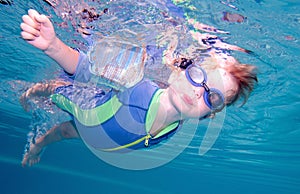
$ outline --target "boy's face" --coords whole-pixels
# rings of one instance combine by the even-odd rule
[[[170,85],[168,89],[169,95],[172,103],[175,108],[182,114],[182,118],[199,118],[205,116],[211,112],[210,108],[206,104],[204,100],[204,96],[205,90],[203,87],[196,87],[191,84],[186,77],[185,71],[180,71],[178,72],[174,71],[171,75],[169,79],[169,83]],[[207,84],[209,88],[215,88],[221,91],[226,99],[226,94],[229,90],[233,91],[237,91],[237,85],[228,73],[224,70],[219,68],[209,72],[207,72]]]

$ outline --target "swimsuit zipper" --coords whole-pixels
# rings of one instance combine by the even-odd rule
[[[146,137],[145,138],[145,142],[144,144],[147,148],[149,145],[149,140],[151,137],[150,133],[149,135],[148,133]]]

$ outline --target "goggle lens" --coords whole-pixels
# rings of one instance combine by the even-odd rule
[[[207,98],[210,105],[212,109],[217,110],[222,109],[224,105],[224,100],[223,95],[220,93],[221,92],[217,90],[212,88],[208,94]]]
[[[224,100],[225,102],[223,94],[218,90],[214,88],[208,88],[208,86],[204,83],[206,83],[207,77],[206,72],[200,67],[194,65],[190,65],[186,70],[186,76],[190,83],[195,86],[198,87],[204,87],[205,89],[205,94],[204,99],[205,97],[205,102],[211,109],[216,110],[221,110],[224,106],[225,105]]]
[[[195,66],[191,66],[191,67],[187,69],[189,76],[191,80],[192,81],[197,84],[203,85],[201,84],[206,81],[206,75],[202,68],[198,68]]]

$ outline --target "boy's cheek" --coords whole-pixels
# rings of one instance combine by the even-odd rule
[[[169,84],[173,84],[177,81],[179,74],[178,72],[174,71],[173,71],[169,77],[168,82]]]

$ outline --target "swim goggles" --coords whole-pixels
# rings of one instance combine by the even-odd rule
[[[213,88],[209,88],[206,83],[207,81],[207,75],[204,69],[199,66],[194,65],[190,65],[186,68],[185,73],[188,80],[193,86],[198,87],[203,87],[205,90],[204,95],[204,99],[205,103],[211,110],[216,111],[223,109],[225,105],[224,94],[223,96],[222,92],[217,89]]]

